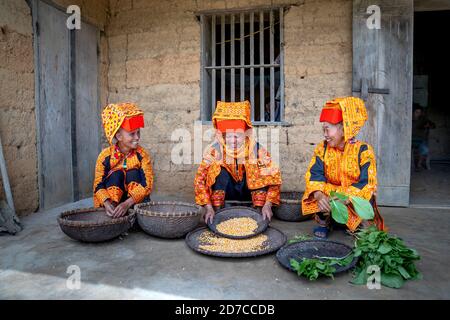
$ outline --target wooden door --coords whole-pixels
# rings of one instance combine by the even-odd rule
[[[65,13],[41,1],[37,1],[35,5],[35,35],[37,39],[37,62],[36,66],[37,76],[37,94],[38,140],[40,203],[40,209],[54,207],[72,201],[73,197],[72,152],[71,135],[70,92],[69,88],[70,76],[70,54],[69,49],[70,39],[69,30],[65,27],[67,18]]]
[[[38,137],[38,153],[40,208],[45,209],[92,196],[92,183],[96,158],[100,150],[100,127],[98,97],[98,48],[98,29],[83,22],[80,30],[69,30],[66,25],[68,16],[63,8],[58,8],[40,0],[33,0],[33,24],[35,37],[36,87],[36,106]]]
[[[412,97],[412,81],[413,67],[412,63],[413,43],[413,0],[353,0],[353,94],[361,97],[365,100],[370,118],[358,138],[373,145],[377,156],[378,186],[377,199],[379,204],[390,206],[409,206],[410,180]],[[381,24],[379,29],[367,27],[367,19],[374,13],[367,13],[368,7],[376,4],[380,9]]]
[[[75,119],[75,126],[76,156],[76,168],[74,168],[75,180],[75,200],[92,197],[93,187],[93,180],[96,160],[101,148],[100,111],[98,92],[98,43],[99,33],[98,29],[91,25],[82,22],[80,30],[73,31],[74,35],[74,59],[75,77],[74,81],[75,97],[74,109]]]

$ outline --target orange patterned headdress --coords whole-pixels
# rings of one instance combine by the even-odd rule
[[[139,128],[144,127],[143,111],[138,108],[136,104],[130,103],[121,103],[119,104],[110,104],[105,107],[102,113],[102,121],[106,136],[110,144],[113,144],[113,140],[118,130],[122,127],[128,131],[132,131]]]
[[[224,132],[228,129],[247,129],[253,127],[250,119],[251,107],[249,101],[237,102],[226,102],[218,101],[217,104],[216,109],[212,118],[213,125],[218,131]]]
[[[347,141],[356,136],[368,118],[366,108],[362,99],[355,97],[346,97],[342,98],[336,98],[326,102],[322,110],[320,121],[324,121],[336,124],[342,121],[344,129],[344,139]]]

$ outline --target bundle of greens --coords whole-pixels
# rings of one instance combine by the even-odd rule
[[[357,238],[353,252],[355,257],[360,257],[355,270],[355,276],[352,282],[354,284],[366,284],[369,276],[368,271],[368,266],[378,266],[381,277],[381,284],[393,288],[398,288],[402,287],[406,280],[422,279],[421,273],[417,270],[414,262],[421,259],[419,255],[414,249],[406,247],[402,239],[394,237],[383,231],[378,231],[376,227],[372,226],[357,233]]]
[[[303,276],[307,278],[312,281],[317,279],[321,275],[327,276],[334,279],[333,275],[336,270],[336,266],[345,266],[351,263],[353,259],[353,254],[351,253],[346,256],[341,258],[323,257],[303,258],[301,262],[295,259],[290,259],[290,264],[293,270],[297,272],[298,276]]]
[[[359,257],[354,273],[353,284],[366,285],[369,277],[368,268],[371,266],[379,267],[381,284],[393,288],[398,288],[402,287],[406,280],[422,279],[421,273],[416,269],[415,262],[420,259],[419,254],[413,249],[407,247],[402,240],[383,231],[379,231],[374,225],[361,231],[356,235],[357,239],[352,252],[347,256],[340,258],[335,258],[314,256],[312,259],[304,258],[300,261],[293,259],[290,260],[291,267],[299,276],[303,276],[311,280],[316,280],[321,275],[333,278],[337,266],[346,266],[350,264],[355,257]]]
[[[309,259],[305,258],[300,262],[294,259],[290,260],[291,267],[297,272],[298,276],[303,276],[307,278],[312,281],[317,279],[321,275],[330,277],[334,279],[333,274],[336,270],[329,262],[325,262],[318,259]]]

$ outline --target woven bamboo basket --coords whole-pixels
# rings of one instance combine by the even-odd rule
[[[305,215],[307,216],[302,215],[301,201],[303,194],[302,192],[292,192],[281,192],[280,202],[280,206],[273,206],[273,212],[275,217],[280,220],[291,222],[298,222],[308,220],[314,215]]]
[[[202,207],[193,204],[181,202],[149,202],[136,205],[134,208],[139,226],[143,229],[143,231],[150,235],[162,238],[179,238],[183,237],[189,232],[195,229],[199,224],[202,211]]]
[[[113,239],[126,232],[133,224],[135,220],[135,215],[131,212],[126,216],[116,219],[109,217],[106,213],[104,208],[85,208],[70,211],[62,212],[57,219],[61,229],[66,235],[73,239],[84,242],[101,242]]]

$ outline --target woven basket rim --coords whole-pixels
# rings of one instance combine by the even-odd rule
[[[295,193],[302,194],[305,192],[303,191],[282,191],[280,194],[280,203],[287,204],[301,204],[302,202],[301,197],[299,200],[287,199],[283,199],[283,193]]]
[[[285,199],[280,199],[280,203],[285,204],[301,204],[302,202],[301,200],[297,200]]]
[[[96,227],[112,225],[120,224],[125,222],[129,222],[134,217],[135,213],[131,210],[128,211],[128,215],[118,218],[114,218],[109,221],[98,222],[82,221],[71,221],[66,219],[67,217],[81,213],[96,212],[105,211],[105,208],[80,208],[82,209],[77,209],[63,212],[59,214],[57,220],[59,224],[65,226],[82,228],[87,227]]]
[[[242,206],[231,206],[233,207],[228,207],[222,208],[216,211],[216,214],[220,212],[233,210],[238,209],[240,209],[252,211],[259,214],[259,211],[256,209],[252,207]]]
[[[138,204],[134,207],[133,211],[140,215],[150,217],[188,217],[197,216],[201,214],[202,207],[198,205],[192,203],[172,201],[151,201],[147,202]],[[143,209],[140,207],[158,205],[181,205],[190,207],[193,209],[195,208],[196,210],[184,212],[177,213],[171,212],[162,212],[154,211],[146,209]]]

